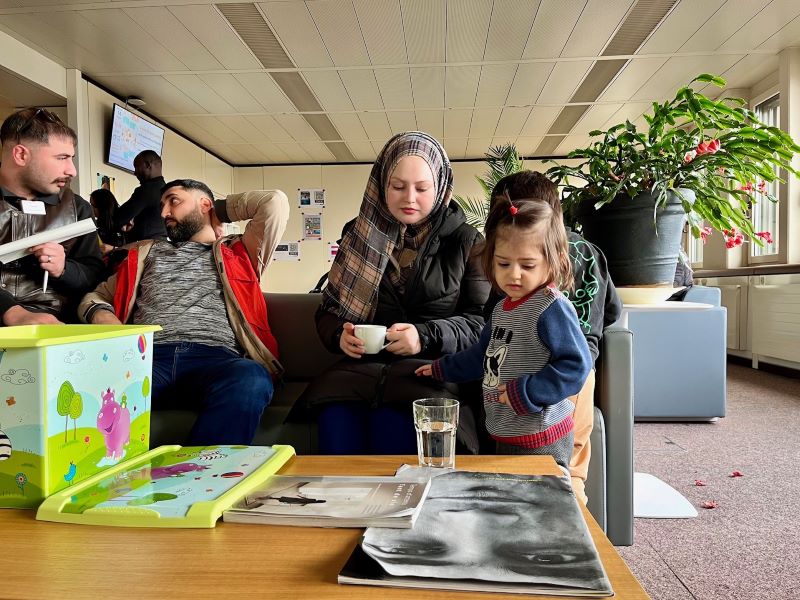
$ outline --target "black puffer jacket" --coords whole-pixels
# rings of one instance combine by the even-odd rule
[[[412,323],[418,328],[423,348],[422,357],[433,358],[463,350],[477,341],[484,323],[483,307],[489,295],[490,285],[485,277],[475,250],[477,245],[483,243],[483,236],[473,227],[467,224],[463,211],[455,202],[450,202],[440,225],[430,235],[419,252],[415,266],[407,281],[405,294],[401,297],[389,282],[388,276],[384,276],[379,289],[378,304],[372,323],[389,326],[395,323]],[[320,309],[316,316],[319,337],[330,351],[340,353],[339,340],[345,321],[336,315]]]

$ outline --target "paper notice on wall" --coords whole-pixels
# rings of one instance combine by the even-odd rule
[[[322,214],[307,214],[303,213],[303,240],[321,240],[322,236]]]
[[[300,243],[299,242],[280,242],[277,246],[273,254],[273,261],[300,261]]]
[[[308,207],[321,208],[325,208],[325,189],[302,189],[298,188],[298,204],[300,208]]]
[[[339,248],[339,244],[335,242],[328,242],[328,262],[333,262],[338,252]]]

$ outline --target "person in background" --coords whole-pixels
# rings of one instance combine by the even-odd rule
[[[569,398],[580,390],[591,368],[589,348],[581,331],[575,309],[559,288],[570,290],[573,284],[567,238],[561,211],[538,199],[506,197],[494,202],[485,225],[486,244],[482,254],[484,270],[495,288],[506,295],[494,307],[477,343],[463,351],[443,357],[416,370],[419,376],[431,376],[440,381],[465,382],[482,378],[487,430],[496,442],[498,454],[551,455],[564,469],[568,467],[573,451],[573,404]]]
[[[567,233],[573,276],[573,289],[567,294],[577,312],[580,326],[588,344],[593,364],[596,362],[604,329],[617,321],[621,313],[622,305],[607,269],[606,259],[601,250],[567,227]],[[577,497],[586,503],[585,485],[591,454],[590,437],[593,427],[595,373],[592,369],[579,393],[570,399],[576,407],[573,414],[574,428],[574,446],[569,466],[573,488]],[[505,201],[506,194],[513,198],[536,198],[549,204],[555,210],[562,211],[557,186],[543,174],[535,171],[526,170],[503,177],[492,190],[492,204]]]
[[[479,232],[467,224],[463,211],[451,198],[453,177],[448,157],[439,142],[424,132],[405,132],[390,139],[379,154],[373,166],[357,218],[342,239],[316,319],[319,338],[329,350],[347,356],[314,380],[304,393],[294,411],[306,409],[304,416],[318,419],[320,452],[326,454],[414,454],[416,445],[411,406],[412,399],[429,396],[457,397],[459,389],[413,377],[415,368],[437,357],[467,348],[476,341],[484,322],[482,311],[490,289],[473,248],[483,240]],[[388,326],[386,350],[366,356],[363,341],[354,335],[354,324],[368,323]],[[459,439],[468,446],[469,412],[462,403]],[[473,418],[471,437],[476,437]],[[477,451],[477,439],[471,449]]]
[[[84,298],[78,310],[83,321],[95,324],[161,324],[162,330],[154,334],[152,406],[160,408],[176,407],[200,412],[188,439],[189,445],[250,444],[273,393],[272,377],[283,371],[277,359],[277,343],[269,328],[266,305],[259,281],[289,220],[288,198],[282,191],[255,191],[228,196],[227,200],[214,202],[211,190],[202,182],[184,178],[166,184],[162,192],[161,209],[170,240],[150,240],[131,245],[126,258],[116,273]],[[250,220],[243,234],[222,237],[222,222]]]
[[[113,194],[108,189],[100,188],[91,193],[89,199],[93,212],[94,219],[97,226],[97,233],[100,240],[101,253],[105,255],[115,249],[125,244],[124,232],[114,229],[114,218],[119,206],[117,201]]]
[[[92,217],[91,205],[69,189],[69,182],[77,174],[73,161],[77,139],[76,133],[51,112],[43,108],[29,108],[14,113],[5,120],[0,128],[2,152],[0,163],[0,245]],[[104,270],[96,236],[93,232],[60,243],[50,242],[34,246],[30,255],[0,266],[0,323],[5,326],[75,322],[74,308],[77,301],[100,281]],[[49,278],[47,290],[42,289],[45,271]]]
[[[114,229],[118,232],[124,232],[128,243],[136,241],[151,239],[167,239],[167,234],[161,212],[161,190],[166,183],[162,175],[162,159],[154,150],[143,150],[134,159],[134,165],[135,175],[141,184],[134,191],[129,200],[119,207],[115,214]],[[133,226],[127,231],[131,221]]]

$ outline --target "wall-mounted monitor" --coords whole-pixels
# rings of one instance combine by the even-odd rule
[[[143,150],[150,149],[161,155],[163,146],[164,132],[163,128],[150,122],[119,105],[114,105],[107,164],[132,172],[134,171],[133,160]]]

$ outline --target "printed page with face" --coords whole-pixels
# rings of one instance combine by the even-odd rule
[[[339,583],[399,587],[596,597],[612,596],[613,591],[567,478],[549,475],[530,476],[456,471],[433,477],[429,493],[415,526],[409,530],[367,529],[361,542],[339,575]]]

